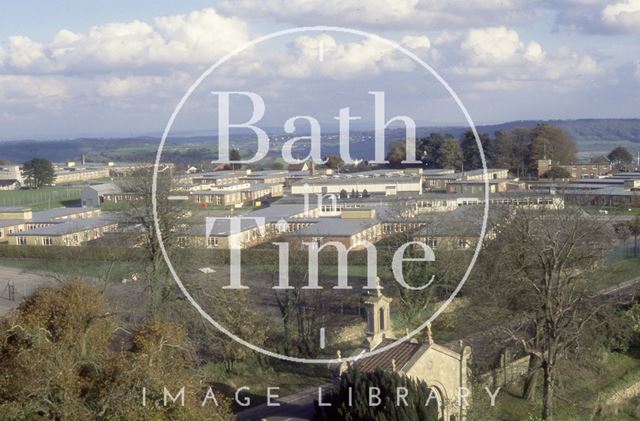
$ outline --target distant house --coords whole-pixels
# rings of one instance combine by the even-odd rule
[[[537,162],[538,168],[538,176],[542,177],[554,167],[559,167],[568,171],[573,179],[596,178],[610,174],[613,170],[613,166],[611,162],[602,163],[602,162],[559,164],[547,159],[542,159]]]

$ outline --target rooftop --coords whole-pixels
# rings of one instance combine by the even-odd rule
[[[297,231],[291,233],[292,235],[299,236],[312,236],[335,237],[350,237],[359,233],[370,227],[381,223],[375,219],[353,219],[331,218],[319,218],[316,223]]]
[[[56,236],[70,234],[103,227],[117,223],[116,219],[106,216],[100,216],[102,217],[79,219],[70,219],[63,222],[54,224],[47,226],[26,231],[19,233],[12,234],[12,236]]]
[[[405,341],[398,344],[390,349],[380,353],[360,359],[355,363],[362,372],[372,372],[379,369],[389,371],[393,371],[393,365],[392,361],[395,360],[396,369],[399,370],[404,367],[420,348],[422,345],[409,341]],[[389,339],[383,339],[376,348],[387,346],[395,342],[395,340]]]

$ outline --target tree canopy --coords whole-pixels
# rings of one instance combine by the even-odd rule
[[[554,166],[548,171],[541,176],[541,177],[545,178],[554,179],[567,179],[571,177],[571,173],[565,168],[564,167]]]
[[[622,170],[627,169],[628,166],[633,163],[633,155],[624,147],[619,146],[613,149],[607,156],[607,157],[617,168]]]
[[[53,166],[49,160],[44,158],[33,158],[23,164],[23,172],[24,172],[27,185],[32,188],[39,188],[48,185],[53,184],[55,177],[54,169]]]
[[[531,145],[532,161],[536,162],[540,159],[548,159],[563,164],[574,162],[576,159],[577,148],[574,140],[570,134],[559,127],[547,124],[540,124],[531,131]]]
[[[233,420],[229,402],[222,395],[216,396],[218,407],[210,401],[204,406],[200,405],[206,393],[189,367],[190,352],[183,327],[174,323],[149,323],[130,333],[119,329],[114,314],[110,313],[99,291],[88,284],[75,280],[58,288],[42,288],[26,300],[16,312],[0,320],[0,395],[0,420],[63,420],[156,419]],[[185,385],[185,406],[170,401],[164,406],[164,386],[174,395]],[[142,387],[146,388],[146,406],[142,404]]]

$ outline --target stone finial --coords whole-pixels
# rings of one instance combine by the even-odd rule
[[[434,343],[433,338],[432,332],[432,328],[431,323],[427,323],[427,327],[426,325],[427,331],[427,343],[430,345]]]
[[[341,352],[338,348],[337,353],[337,357],[338,359],[342,359]]]
[[[376,285],[375,290],[376,288],[376,294],[378,297],[382,296],[381,288],[382,290],[382,288],[380,284],[380,278],[378,277],[376,277]]]
[[[391,360],[392,367],[392,371],[395,372],[397,371],[396,362],[395,358]]]

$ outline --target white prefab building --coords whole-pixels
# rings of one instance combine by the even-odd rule
[[[395,195],[399,193],[414,193],[421,194],[422,190],[422,177],[419,175],[390,175],[368,176],[359,176],[356,172],[355,174],[343,175],[330,177],[326,176],[315,177],[311,177],[292,185],[291,190],[292,194],[338,194],[343,190],[350,194],[353,191],[361,193],[365,190],[372,195]]]
[[[18,188],[25,183],[19,166],[13,165],[0,167],[0,190],[13,190]]]
[[[105,184],[100,184],[88,186],[83,189],[81,193],[81,205],[84,207],[99,207],[104,201],[105,195],[109,195],[118,194],[122,193],[121,189],[114,183],[103,183]]]

